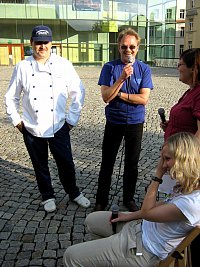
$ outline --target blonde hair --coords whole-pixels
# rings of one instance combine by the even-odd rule
[[[138,43],[139,46],[141,39],[137,32],[133,29],[129,27],[130,28],[127,28],[123,30],[120,32],[119,33],[117,41],[118,41],[118,43],[119,45],[123,37],[127,36],[131,35],[129,36],[134,36],[136,39]]]
[[[169,150],[172,155],[174,159],[174,164],[170,171],[170,175],[177,180],[177,182],[180,186],[182,193],[189,193],[195,190],[200,189],[200,142],[198,138],[190,133],[182,132],[173,135],[169,137],[165,144],[168,145]]]

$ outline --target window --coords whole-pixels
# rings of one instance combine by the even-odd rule
[[[51,52],[56,54],[57,53],[57,49],[56,46],[52,46],[51,48]]]
[[[156,53],[155,47],[150,47],[150,51],[149,52],[152,59],[155,57],[155,53]]]
[[[191,49],[192,47],[192,41],[188,41],[188,48]]]
[[[154,37],[155,35],[155,30],[154,26],[150,26],[149,31],[149,35],[150,37]]]
[[[193,31],[193,19],[190,19],[189,22],[189,31]]]
[[[3,0],[1,1],[0,2],[1,3],[26,3],[26,0]]]
[[[184,37],[184,32],[185,28],[183,27],[181,27],[180,33],[180,37]]]
[[[167,19],[171,19],[172,17],[172,9],[167,9],[166,12],[166,17]]]
[[[180,9],[180,18],[183,19],[185,18],[185,10],[184,9]]]
[[[195,6],[195,0],[192,0],[191,3],[191,8],[194,8]]]
[[[179,55],[181,55],[184,50],[184,45],[180,45],[179,50]]]

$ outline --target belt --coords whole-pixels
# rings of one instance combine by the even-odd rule
[[[141,225],[141,221],[138,221],[138,222],[135,227],[136,227],[135,233],[136,235],[136,256],[141,256],[142,254],[143,249],[142,238]]]

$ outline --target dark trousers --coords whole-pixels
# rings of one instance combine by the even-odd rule
[[[123,185],[123,202],[126,203],[132,200],[134,195],[138,174],[138,163],[140,154],[142,137],[143,131],[143,123],[139,124],[131,124],[125,125],[114,124],[107,121],[106,123],[103,142],[102,149],[102,161],[99,175],[98,184],[97,194],[96,199],[96,204],[100,204],[106,206],[108,203],[108,199],[111,182],[111,178],[116,158],[121,142],[124,136],[125,144],[125,160],[124,164]]]
[[[73,199],[79,195],[79,190],[77,186],[76,187],[75,170],[71,149],[69,130],[66,122],[59,131],[55,133],[54,137],[48,138],[36,137],[31,134],[24,128],[23,133],[24,141],[31,159],[34,169],[39,190],[42,196],[42,199],[45,200],[55,197],[54,192],[52,185],[48,164],[48,146],[56,162],[57,167],[60,181],[63,185],[64,189],[69,195],[70,199]]]

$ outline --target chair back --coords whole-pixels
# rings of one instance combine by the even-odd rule
[[[190,246],[191,242],[200,234],[200,226],[197,226],[189,232],[189,233],[174,250],[163,260],[161,260],[158,266],[159,267],[192,267],[191,255]]]

